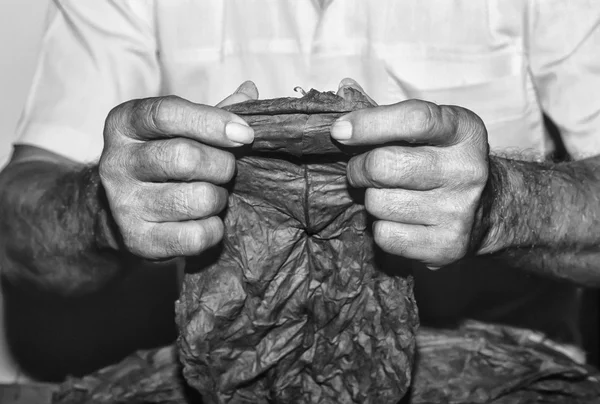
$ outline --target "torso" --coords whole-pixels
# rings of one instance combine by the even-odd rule
[[[471,109],[483,119],[487,127],[492,151],[536,158],[549,154],[554,148],[544,128],[542,113],[534,89],[526,55],[527,2],[519,0],[492,0],[484,2],[461,0],[446,2],[431,0],[391,1],[331,0],[324,3],[314,0],[282,1],[268,0],[192,1],[174,0],[155,0],[160,58],[164,71],[163,93],[178,95],[200,103],[215,104],[229,94],[244,80],[254,80],[263,99],[295,95],[294,86],[335,91],[341,78],[353,77],[378,104],[390,104],[414,97],[442,104],[455,104]],[[560,340],[571,341],[577,339],[575,314],[578,291],[572,287],[479,259],[433,273],[417,267],[417,295],[422,319],[452,322],[467,317],[539,329]]]
[[[455,104],[471,109],[482,117],[488,128],[490,145],[497,152],[517,151],[535,156],[547,155],[553,147],[544,130],[542,117],[533,86],[525,51],[527,2],[519,0],[492,0],[488,2],[419,0],[397,2],[389,0],[370,1],[352,0],[320,2],[316,0],[287,1],[253,0],[185,2],[169,0],[156,0],[156,10],[160,56],[164,69],[164,92],[177,94],[199,102],[214,104],[226,96],[245,80],[254,80],[263,98],[298,95],[293,92],[294,86],[336,91],[340,79],[352,76],[380,104],[390,104],[410,98],[419,98],[442,104]]]

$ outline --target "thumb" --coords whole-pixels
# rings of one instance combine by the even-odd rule
[[[234,93],[227,97],[216,105],[216,107],[221,108],[234,104],[250,100],[254,100],[258,99],[259,94],[256,85],[251,81],[245,81],[236,89]]]
[[[337,95],[347,100],[346,91],[344,91],[348,88],[352,88],[358,91],[364,95],[368,99],[370,103],[376,106],[378,105],[365,91],[360,84],[351,78],[343,78],[339,84]]]

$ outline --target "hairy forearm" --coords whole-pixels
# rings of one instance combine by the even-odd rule
[[[491,157],[490,181],[484,193],[482,205],[484,209],[482,224],[485,232],[478,254],[491,254],[497,259],[507,260],[511,265],[591,286],[600,285],[600,157],[559,164],[528,162]]]
[[[0,175],[0,232],[3,236],[0,242],[0,266],[3,275],[9,282],[33,290],[41,290],[66,296],[86,294],[100,289],[123,272],[124,258],[122,253],[117,252],[116,232],[104,201],[97,168],[93,167],[69,167],[51,162],[36,161],[9,166]]]

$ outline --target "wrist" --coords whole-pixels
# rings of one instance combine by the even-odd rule
[[[476,213],[473,228],[471,239],[471,251],[476,255],[481,255],[493,253],[509,247],[512,243],[512,236],[510,226],[506,224],[511,220],[506,216],[508,212],[507,207],[513,202],[509,199],[513,198],[510,191],[510,170],[504,159],[493,156],[489,157],[489,171],[487,183],[482,193],[478,209]]]
[[[102,186],[98,170],[98,166],[92,166],[83,171],[83,180],[86,185],[85,192],[85,199],[87,206],[94,218],[93,231],[94,236],[93,241],[93,247],[98,251],[103,251],[122,252],[124,249],[119,230],[112,216],[103,186]]]

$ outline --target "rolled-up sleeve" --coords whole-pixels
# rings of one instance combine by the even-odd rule
[[[55,0],[51,3],[37,67],[30,92],[17,129],[17,144],[28,144],[43,148],[77,161],[86,163],[97,161],[102,151],[104,121],[110,109],[126,100],[159,95],[161,76],[158,62],[156,37],[154,31],[154,6],[152,0]]]
[[[532,0],[529,12],[529,35],[527,47],[530,68],[539,101],[544,111],[557,125],[567,149],[574,159],[600,154],[600,0]]]

